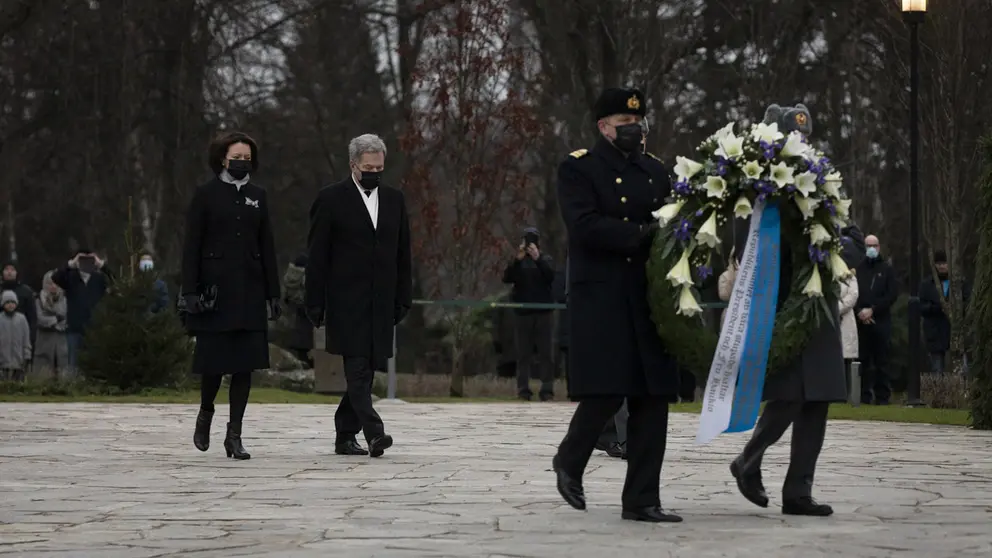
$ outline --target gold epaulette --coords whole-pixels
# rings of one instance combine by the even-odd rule
[[[570,153],[570,156],[574,158],[580,158],[588,154],[588,149],[579,149]]]

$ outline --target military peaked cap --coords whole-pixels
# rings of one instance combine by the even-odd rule
[[[780,132],[787,134],[793,131],[798,131],[807,136],[811,136],[813,123],[811,114],[808,108],[802,104],[798,104],[794,107],[783,107],[776,104],[772,104],[766,110],[763,122],[766,124],[777,123]]]
[[[594,110],[595,119],[598,120],[616,114],[631,114],[643,117],[646,113],[646,103],[643,94],[638,89],[608,88],[602,92],[595,105]]]

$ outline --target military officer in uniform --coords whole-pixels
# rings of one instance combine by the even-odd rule
[[[558,194],[561,212],[567,229],[569,261],[570,395],[579,404],[553,461],[559,494],[574,508],[584,510],[586,505],[582,482],[583,473],[605,423],[613,417],[627,398],[628,411],[627,442],[628,471],[622,495],[623,519],[653,522],[680,522],[681,517],[665,512],[660,505],[660,475],[665,451],[669,406],[677,398],[680,380],[676,363],[665,351],[648,311],[646,263],[657,223],[650,214],[661,206],[670,192],[669,172],[657,159],[642,152],[641,147],[645,101],[638,90],[610,88],[602,93],[594,108],[600,138],[592,150],[580,149],[569,154],[558,169]]]

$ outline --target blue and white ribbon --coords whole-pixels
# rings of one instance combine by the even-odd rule
[[[743,432],[753,428],[758,416],[776,311],[779,283],[780,259],[780,216],[777,204],[755,203],[746,246],[743,253],[707,382],[696,443],[705,444],[725,432]]]

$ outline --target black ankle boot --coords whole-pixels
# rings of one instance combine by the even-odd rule
[[[214,410],[204,408],[202,405],[197,416],[193,439],[195,447],[201,451],[207,451],[210,444],[210,432]]]
[[[241,423],[227,423],[227,434],[224,442],[224,446],[226,451],[227,457],[242,460],[248,460],[251,456],[245,449],[242,444],[241,437],[241,433],[242,427]]]

